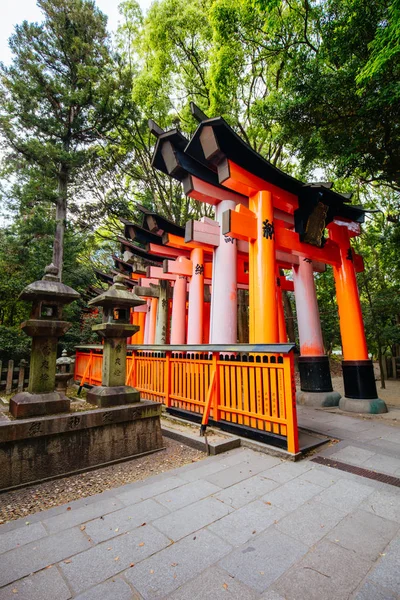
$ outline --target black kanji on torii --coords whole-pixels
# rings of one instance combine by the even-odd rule
[[[263,229],[263,235],[266,239],[270,239],[273,240],[274,232],[274,225],[272,221],[270,224],[269,219],[265,219],[267,220],[264,220],[262,225]]]
[[[195,275],[202,275],[204,272],[204,265],[200,264],[196,264],[195,271]]]
[[[349,247],[347,251],[346,259],[352,261],[353,263],[353,256],[351,247]]]

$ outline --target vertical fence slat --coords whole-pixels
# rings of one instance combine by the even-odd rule
[[[263,396],[264,410],[264,414],[270,417],[272,413],[271,408],[270,384],[270,369],[264,367],[263,372]],[[271,422],[267,421],[266,424],[266,431],[270,432],[272,428]]]
[[[168,407],[173,406],[193,413],[205,415],[206,408],[214,422],[225,420],[234,424],[243,425],[264,432],[272,432],[286,438],[289,452],[296,452],[298,445],[296,410],[294,403],[293,380],[293,358],[292,354],[262,353],[252,349],[245,352],[241,349],[241,359],[230,360],[231,348],[226,351],[226,360],[222,360],[224,352],[213,350],[207,356],[182,349],[178,351],[139,350],[127,358],[127,381],[140,390],[142,397],[163,402]],[[87,379],[96,385],[98,376],[101,371],[102,355],[91,351],[90,353],[78,352],[75,372],[80,375],[86,371]],[[93,356],[92,364],[88,363],[89,355]],[[19,384],[24,375],[20,371]],[[214,384],[210,390],[212,379]]]
[[[255,367],[256,387],[256,397],[257,413],[259,416],[264,415],[263,406],[262,388],[261,367]],[[263,419],[259,420],[258,419],[258,423],[257,427],[261,430],[265,430],[265,423]]]
[[[10,394],[12,390],[13,373],[14,367],[14,361],[9,359],[8,364],[6,380],[6,394]]]
[[[19,392],[23,392],[25,373],[25,368],[26,364],[25,360],[22,359],[19,364],[19,371],[18,378],[17,391]]]

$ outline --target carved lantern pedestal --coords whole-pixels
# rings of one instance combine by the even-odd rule
[[[114,279],[114,283],[107,291],[90,301],[89,305],[103,308],[103,322],[93,326],[93,330],[104,340],[102,376],[102,385],[92,388],[87,395],[88,402],[93,403],[100,407],[114,406],[135,403],[140,401],[140,394],[135,388],[125,385],[126,379],[126,358],[127,338],[132,336],[139,330],[138,326],[130,324],[130,309],[141,304],[145,304],[145,300],[138,297],[127,289],[124,284],[124,277],[118,274]]]
[[[53,265],[48,265],[45,270],[45,275],[42,280],[34,282],[26,287],[20,295],[20,299],[32,302],[32,309],[30,319],[21,324],[21,329],[28,335],[32,337],[32,345],[29,382],[27,391],[18,393],[10,401],[10,412],[16,418],[22,418],[52,414],[68,411],[70,407],[70,400],[62,393],[55,391],[55,384],[57,349],[58,338],[66,333],[71,326],[69,322],[62,320],[62,310],[64,306],[79,298],[79,293],[59,281],[57,268]]]

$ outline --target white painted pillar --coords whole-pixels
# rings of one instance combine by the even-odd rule
[[[299,265],[293,267],[294,286],[296,307],[300,344],[300,352],[301,356],[321,356],[325,354],[320,321],[314,278],[313,267],[311,262],[300,257]]]
[[[216,207],[215,211],[217,220],[220,226],[220,242],[219,246],[215,248],[213,256],[212,290],[211,301],[210,344],[237,344],[237,240],[229,237],[222,234],[222,213],[228,210],[235,210],[236,202],[231,200],[223,200]]]

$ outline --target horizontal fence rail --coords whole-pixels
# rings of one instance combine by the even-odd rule
[[[139,390],[142,398],[162,402],[168,411],[202,422],[203,427],[210,422],[232,431],[284,447],[292,454],[298,453],[298,442],[292,345],[288,344],[264,345],[252,345],[244,344],[232,346],[128,346],[126,383]],[[75,378],[80,384],[101,385],[102,346],[77,347],[75,370]]]

